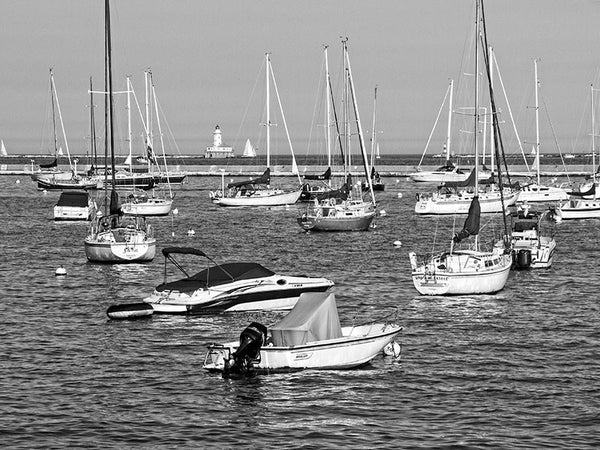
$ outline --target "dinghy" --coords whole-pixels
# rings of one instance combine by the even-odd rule
[[[203,367],[207,371],[221,373],[226,376],[246,375],[259,372],[293,371],[307,369],[350,369],[366,364],[382,352],[403,329],[395,323],[373,323],[357,326],[341,326],[333,293],[306,293],[301,295],[295,307],[279,322],[269,329],[262,324],[254,322],[241,333],[240,340],[223,344],[213,344],[209,346]]]

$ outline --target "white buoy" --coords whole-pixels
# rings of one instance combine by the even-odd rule
[[[382,209],[380,212],[380,216],[382,216],[382,217],[387,215],[387,212],[386,211]]]
[[[396,183],[399,183],[401,181],[398,179],[396,179]]]
[[[395,240],[397,241],[394,241],[393,245],[396,247],[401,247],[402,245],[401,241],[399,240]]]
[[[400,192],[398,192],[397,196],[398,198],[402,198],[403,196],[404,195]]]
[[[195,235],[195,231],[194,230],[190,228],[189,230],[188,228],[187,235],[189,236],[193,236]]]
[[[178,215],[178,209],[176,208],[172,210],[172,214],[174,215]]]
[[[67,274],[67,272],[65,268],[61,265],[60,267],[56,269],[55,274],[55,276],[66,276]]]
[[[384,347],[383,352],[385,356],[391,356],[397,359],[401,356],[401,347],[397,342],[393,341],[389,343]]]
[[[43,192],[43,195],[47,195],[47,191],[45,190],[41,191]]]
[[[16,184],[20,184],[20,180],[18,178],[16,181]]]

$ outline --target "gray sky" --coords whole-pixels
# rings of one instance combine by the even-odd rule
[[[260,117],[251,117],[250,100],[257,78],[262,89],[264,75],[259,74],[266,50],[272,52],[272,63],[296,154],[306,154],[321,70],[323,43],[330,44],[330,65],[336,68],[340,60],[340,36],[348,36],[353,72],[364,129],[370,129],[374,85],[379,85],[378,124],[382,153],[421,153],[450,79],[459,77],[466,39],[472,34],[474,0],[309,0],[295,1],[273,0],[208,1],[188,0],[117,0],[112,2],[114,73],[116,88],[124,88],[124,75],[132,75],[137,94],[143,97],[143,69],[152,67],[159,99],[182,154],[201,154],[211,142],[214,124],[220,124],[226,141],[240,153],[245,139],[258,137]],[[47,153],[49,93],[48,68],[53,67],[71,152],[82,153],[88,145],[84,138],[88,133],[88,86],[90,74],[101,89],[103,69],[103,0],[3,0],[0,15],[0,133],[9,153]],[[489,41],[494,47],[514,113],[523,118],[532,92],[533,59],[539,57],[543,96],[564,151],[583,151],[589,147],[583,115],[589,101],[589,86],[597,76],[600,38],[600,2],[589,0],[489,0],[485,3]],[[542,125],[542,139],[552,140],[550,128]],[[97,108],[99,130],[103,109]],[[577,148],[571,148],[577,137]]]

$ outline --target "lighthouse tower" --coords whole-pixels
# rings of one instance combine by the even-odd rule
[[[234,157],[233,148],[223,143],[221,128],[217,124],[213,133],[213,146],[207,147],[206,149],[205,158],[225,158]]]

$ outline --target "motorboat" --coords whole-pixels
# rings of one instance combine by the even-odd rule
[[[309,369],[349,369],[361,366],[372,360],[401,333],[402,327],[394,323],[372,323],[356,326],[341,326],[333,293],[304,293],[300,297],[295,307],[280,321],[269,328],[255,321],[241,333],[239,341],[210,345],[208,349],[203,367],[206,371],[222,373],[225,377],[267,372],[285,372]]]
[[[511,215],[512,222],[510,244],[513,256],[513,268],[518,269],[526,269],[549,268],[551,267],[556,248],[556,240],[542,229],[542,221],[544,220],[546,213],[541,214],[535,211],[530,210],[527,204],[521,208]]]
[[[196,314],[220,312],[263,310],[289,310],[295,305],[300,295],[305,292],[325,292],[335,284],[326,278],[283,275],[276,273],[255,262],[231,262],[219,264],[199,249],[187,247],[169,247],[161,250],[165,260],[165,278],[143,302],[151,305],[155,313],[180,314]],[[208,267],[190,276],[180,262],[174,258],[178,256],[186,255],[197,256],[207,259],[209,263]],[[185,278],[168,282],[167,271],[169,261],[185,275]]]
[[[63,220],[81,220],[85,221],[90,220],[96,209],[95,203],[90,197],[87,192],[75,191],[65,191],[67,192],[62,192],[57,203],[53,209],[54,220],[58,221]]]

